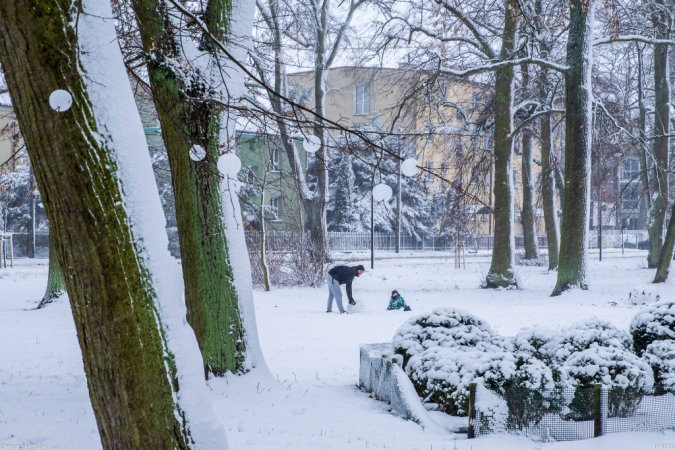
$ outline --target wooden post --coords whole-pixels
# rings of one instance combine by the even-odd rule
[[[606,408],[606,394],[603,390],[601,384],[595,384],[593,390],[594,414],[594,437],[598,437],[603,435],[604,421],[604,415]]]
[[[469,383],[469,398],[468,419],[467,438],[471,439],[475,438],[475,431],[474,427],[473,422],[476,416],[475,409],[475,403],[476,391],[477,383]]]

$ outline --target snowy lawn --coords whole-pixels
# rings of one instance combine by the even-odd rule
[[[471,440],[450,431],[467,423],[465,419],[455,420],[437,412],[433,416],[448,432],[432,432],[390,414],[385,406],[357,389],[360,343],[388,342],[407,316],[442,306],[458,306],[484,319],[503,336],[513,336],[521,327],[537,324],[558,328],[585,317],[602,317],[627,330],[630,320],[640,308],[629,303],[629,293],[635,290],[669,298],[675,295],[674,284],[650,285],[654,272],[645,268],[645,251],[605,251],[603,262],[597,261],[597,253],[590,254],[590,291],[577,291],[555,298],[548,297],[556,278],[542,267],[518,267],[517,272],[524,289],[513,291],[493,291],[477,289],[490,263],[486,256],[467,258],[467,269],[454,269],[453,259],[432,253],[406,254],[398,257],[388,254],[354,283],[354,296],[358,303],[352,315],[326,314],[327,289],[296,288],[255,293],[258,328],[265,357],[274,380],[256,372],[246,377],[211,381],[214,409],[225,425],[231,450],[390,448],[394,449],[547,449],[650,449],[675,447],[675,433],[622,433],[584,441],[560,443],[538,443],[524,437],[498,434]],[[40,311],[31,310],[42,297],[47,275],[47,260],[20,260],[14,269],[0,269],[0,362],[0,445],[25,445],[51,449],[95,449],[100,447],[69,304],[63,300]],[[385,310],[392,289],[398,289],[414,311],[409,312]],[[367,254],[357,261],[369,267]]]

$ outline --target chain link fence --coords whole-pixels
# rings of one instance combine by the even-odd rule
[[[591,438],[610,433],[638,431],[660,431],[675,428],[675,396],[673,391],[657,385],[648,389],[626,388],[606,388],[599,385],[592,387],[564,389],[535,390],[522,387],[509,387],[500,392],[492,391],[474,383],[470,388],[469,438],[494,433],[512,433],[526,435],[539,441],[569,441]]]

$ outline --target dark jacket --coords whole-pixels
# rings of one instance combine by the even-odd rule
[[[354,277],[359,276],[358,271],[360,270],[364,270],[363,265],[349,267],[351,266],[336,266],[329,270],[328,274],[336,281],[341,285],[346,284],[346,288],[347,296],[350,301],[353,301],[352,292],[352,284]]]

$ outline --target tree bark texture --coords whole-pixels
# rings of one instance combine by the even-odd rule
[[[188,77],[175,72],[175,55],[181,54],[180,46],[168,15],[166,4],[161,0],[134,0],[133,4],[147,57],[146,62],[154,99],[170,164],[176,207],[176,214],[187,309],[187,320],[195,331],[204,362],[205,375],[223,376],[228,372],[236,373],[245,371],[244,366],[246,348],[244,330],[223,221],[223,197],[220,191],[220,173],[217,167],[220,149],[221,108],[203,99],[209,88],[200,76]],[[228,10],[229,2],[213,1],[209,2],[206,21],[216,38],[222,37],[227,27]],[[201,161],[192,161],[188,155],[194,145],[201,145],[207,156]]]
[[[495,119],[494,140],[495,163],[494,186],[494,220],[495,224],[494,235],[494,246],[492,257],[491,266],[486,278],[486,287],[492,288],[517,286],[513,268],[515,243],[513,231],[514,206],[513,201],[513,141],[511,134],[513,128],[511,111],[513,99],[514,71],[513,66],[508,65],[495,71],[495,100],[494,115]],[[500,60],[508,60],[515,50],[520,19],[520,13],[517,0],[505,0],[505,21]]]
[[[653,150],[654,166],[653,179],[654,185],[652,198],[653,199],[648,220],[648,228],[650,244],[648,256],[648,267],[653,268],[660,264],[660,255],[663,242],[663,228],[665,220],[665,214],[668,203],[669,138],[670,122],[670,98],[669,45],[657,44],[654,48],[654,127]],[[659,39],[669,39],[670,12],[666,11],[663,0],[656,0],[655,5],[655,10],[652,15],[652,19],[656,32],[655,37]]]
[[[49,241],[49,266],[48,279],[46,291],[42,299],[36,309],[41,309],[63,295],[66,291],[65,281],[58,258],[55,242],[55,236],[50,236]]]
[[[643,77],[643,51],[641,47],[637,46],[638,67],[637,80],[638,84],[637,88],[638,98],[638,138],[636,144],[639,164],[642,207],[640,213],[643,220],[645,215],[651,210],[651,197],[646,148],[646,118],[647,114],[646,109]]]
[[[671,216],[669,220],[668,226],[657,269],[653,283],[664,283],[668,278],[670,265],[673,258],[675,246],[675,211],[671,210]]]
[[[533,260],[539,257],[538,245],[534,212],[534,191],[533,168],[533,135],[530,129],[525,129],[522,134],[521,138],[522,142],[522,161],[521,165],[522,175],[523,202],[521,215],[522,221],[524,239],[525,255],[525,260]]]
[[[185,449],[190,447],[191,438],[174,397],[178,388],[172,355],[167,350],[155,303],[157,299],[152,280],[127,214],[114,151],[100,134],[107,124],[96,122],[82,71],[77,32],[73,27],[77,7],[70,0],[0,0],[0,57],[15,110],[27,147],[57,247],[60,264],[66,271],[66,283],[83,358],[90,396],[104,449]],[[73,95],[73,105],[68,111],[57,113],[50,109],[48,100],[53,90],[66,88]]]
[[[591,158],[592,123],[592,87],[591,83],[592,47],[593,0],[571,0],[570,5],[570,26],[567,48],[567,63],[569,67],[566,77],[565,155],[565,182],[559,263],[557,282],[552,295],[558,295],[567,290],[577,288],[586,289],[587,231],[589,223]]]
[[[547,115],[540,119],[540,138],[542,177],[542,206],[547,237],[549,270],[555,270],[558,266],[559,240],[559,225],[556,200],[555,165],[552,142],[551,116]],[[547,58],[550,53],[550,38],[547,27],[542,18],[543,5],[541,0],[535,0],[535,7],[536,16],[534,20],[537,31],[541,37],[539,44],[539,48],[542,58]],[[539,74],[538,85],[539,96],[542,100],[548,98],[549,80],[547,68],[542,67]]]

